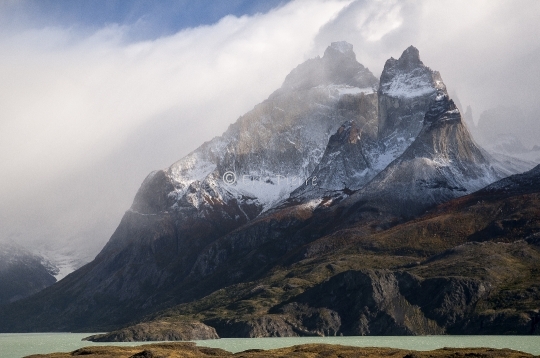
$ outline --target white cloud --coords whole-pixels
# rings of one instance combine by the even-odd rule
[[[297,0],[267,13],[241,17],[227,16],[214,25],[184,30],[176,34],[151,41],[128,42],[129,28],[112,25],[90,34],[63,28],[30,29],[5,32],[0,38],[0,135],[1,189],[0,218],[4,224],[0,235],[15,235],[24,240],[83,237],[100,226],[101,243],[107,240],[123,211],[128,208],[136,189],[150,170],[171,164],[205,141],[220,134],[237,118],[278,88],[288,72],[303,60],[321,26],[333,18],[349,2]],[[134,177],[125,178],[117,166],[125,166]]]
[[[403,18],[401,16],[401,6],[398,1],[394,0],[388,1],[375,1],[368,3],[366,7],[356,15],[356,28],[364,39],[371,42],[378,41],[385,35],[401,26],[403,22]]]
[[[480,0],[476,1],[458,0],[424,1],[358,0],[351,4],[332,21],[325,25],[317,37],[312,55],[318,53],[331,41],[345,39],[353,44],[359,61],[370,68],[376,76],[380,75],[386,59],[399,57],[403,50],[410,45],[418,47],[423,63],[440,72],[448,87],[458,93],[463,104],[471,104],[477,114],[502,102],[509,106],[514,104],[531,109],[535,106],[538,92],[535,85],[540,79],[538,52],[540,48],[540,23],[537,19],[540,14],[540,2],[533,0],[523,0],[518,3],[499,0]]]
[[[180,116],[185,110],[197,109],[209,129],[219,126],[220,131],[231,118],[222,117],[238,115],[278,86],[289,69],[300,61],[311,44],[310,40],[322,25],[343,5],[338,2],[313,2],[299,1],[265,15],[238,18],[226,17],[215,25],[186,30],[172,36],[142,43],[124,44],[122,40],[126,28],[109,26],[86,38],[62,29],[31,30],[3,39],[3,52],[11,55],[0,65],[0,76],[3,85],[0,89],[1,126],[2,140],[0,147],[3,163],[9,163],[12,176],[35,169],[36,162],[31,168],[28,163],[37,161],[40,171],[55,173],[65,165],[76,165],[84,158],[89,159],[88,150],[92,148],[92,158],[104,156],[134,128],[165,111],[176,107]],[[273,76],[267,76],[268,67],[272,69]],[[213,111],[220,104],[220,110]]]

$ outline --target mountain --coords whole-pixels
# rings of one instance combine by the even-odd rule
[[[366,233],[363,223],[339,230],[304,245],[299,250],[288,255],[274,269],[259,279],[229,286],[193,302],[182,304],[146,318],[144,326],[165,325],[182,327],[184,321],[191,319],[199,320],[215,328],[220,337],[266,337],[279,336],[466,334],[536,334],[540,331],[538,305],[540,298],[540,165],[529,172],[508,177],[472,194],[453,199],[436,207],[423,216],[385,230]],[[113,340],[137,328],[129,328],[98,337],[100,341]]]
[[[422,98],[407,97],[403,101],[428,100],[421,128],[407,148],[384,169],[360,189],[356,190],[334,188],[330,191],[324,188],[301,187],[293,192],[289,198],[245,225],[213,242],[201,252],[189,276],[192,282],[204,279],[229,284],[253,279],[271,270],[275,265],[294,262],[294,252],[300,247],[323,236],[352,225],[363,230],[362,234],[369,234],[375,230],[385,229],[420,215],[432,208],[451,199],[471,193],[502,176],[490,164],[489,159],[472,140],[454,103],[449,99],[443,84],[439,81],[438,86],[421,92]],[[387,136],[374,142],[360,140],[358,128],[354,124],[346,123],[330,139],[320,164],[327,165],[327,173],[338,179],[350,174],[349,168],[366,168],[368,148],[382,148]],[[417,127],[416,119],[405,114],[400,121],[401,128]],[[410,64],[413,51],[409,47],[400,59]],[[319,165],[311,179],[317,177],[317,182],[325,180],[319,176],[323,167]],[[412,71],[424,68],[418,58]],[[388,145],[391,156],[397,146]],[[435,73],[428,70],[420,73]],[[385,152],[373,149],[378,154]]]
[[[312,244],[340,231],[354,228],[362,237],[404,223],[451,199],[468,194],[502,177],[470,137],[458,110],[449,98],[440,74],[423,65],[417,49],[411,46],[397,59],[387,60],[380,81],[357,61],[351,45],[337,41],[329,46],[322,57],[309,60],[300,65],[287,76],[281,88],[232,124],[224,134],[209,141],[167,169],[155,171],[146,178],[110,240],[94,260],[40,293],[0,310],[0,331],[99,331],[115,329],[179,304],[194,302],[227,288],[263,279],[280,268],[298,264]],[[351,263],[346,267],[382,270],[411,261],[392,255],[367,261],[374,265],[361,267]],[[258,330],[283,323],[258,317],[251,325]],[[218,332],[229,325],[217,317],[204,322]],[[212,330],[194,322],[200,318],[194,316],[188,321],[206,334]],[[237,328],[244,333],[250,330],[241,324]],[[388,275],[377,271],[370,278]],[[260,291],[271,296],[271,287]],[[243,307],[229,307],[236,312],[241,312]],[[130,333],[142,332],[140,325]],[[316,312],[308,308],[306,317]],[[422,279],[413,279],[420,286]],[[168,326],[160,323],[153,327]]]
[[[389,132],[384,136],[373,139],[359,135],[358,124],[346,123],[331,137],[324,155],[314,173],[306,182],[311,184],[314,178],[323,185],[303,185],[294,191],[289,198],[245,225],[213,242],[199,254],[189,277],[194,282],[203,279],[213,279],[217,282],[233,284],[239,280],[248,280],[270,269],[298,247],[341,228],[354,224],[363,225],[368,233],[375,228],[386,228],[419,215],[441,203],[477,190],[501,177],[471,138],[456,107],[448,97],[440,76],[423,65],[415,48],[408,48],[398,60],[389,60],[381,77],[388,79],[401,78],[417,90],[418,97],[410,96],[400,97],[400,92],[396,90],[395,109],[401,106],[411,108],[413,104],[424,103],[424,111],[421,123],[410,111],[393,112],[393,121],[399,124],[399,130],[412,137],[408,146],[401,152],[401,141],[392,141],[398,134]],[[392,158],[397,157],[365,184],[354,173],[364,172],[371,161],[365,158]],[[349,180],[362,188],[355,191],[343,186]],[[410,71],[420,78],[402,72]],[[325,171],[331,180],[320,174]],[[394,84],[392,88],[407,87]],[[420,91],[418,84],[425,84]],[[332,179],[336,187],[330,186]]]
[[[356,61],[356,56],[353,50],[353,46],[345,41],[334,42],[326,49],[322,58],[318,57],[307,61],[295,68],[286,78],[281,89],[283,91],[308,90],[312,88],[320,88],[329,87],[331,90],[335,85],[341,94],[351,94],[365,92],[372,92],[379,82],[368,69]]]
[[[0,305],[16,301],[40,291],[56,282],[54,275],[57,273],[54,267],[42,257],[38,256],[15,244],[6,242],[0,242]]]
[[[428,68],[420,60],[418,50],[411,45],[398,60],[390,59],[385,64],[378,93],[379,111],[378,133],[375,137],[366,135],[353,123],[344,126],[330,140],[327,149],[313,175],[321,185],[300,187],[288,198],[289,203],[307,202],[307,200],[327,196],[339,201],[350,195],[340,206],[355,213],[375,211],[400,217],[415,217],[433,206],[453,198],[473,192],[509,173],[495,164],[493,158],[476,144],[469,133],[454,102],[449,98],[446,88],[439,73]]]

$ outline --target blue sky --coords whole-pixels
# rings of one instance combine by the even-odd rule
[[[241,16],[267,12],[272,9],[286,4],[288,0],[166,0],[159,1],[137,0],[30,0],[11,1],[7,0],[0,4],[0,18],[4,26],[15,27],[56,27],[75,28],[89,31],[113,24],[130,27],[130,34],[133,40],[152,39],[175,33],[182,29],[213,24],[228,15]]]

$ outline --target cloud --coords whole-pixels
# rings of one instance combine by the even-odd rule
[[[528,111],[536,111],[538,91],[535,84],[540,80],[540,36],[540,24],[537,20],[540,9],[540,1],[527,0],[517,3],[498,0],[490,1],[443,0],[437,1],[358,0],[352,3],[335,18],[323,27],[316,39],[312,54],[319,53],[331,41],[345,39],[353,44],[359,61],[370,68],[379,77],[386,59],[392,57],[397,58],[406,47],[413,45],[419,48],[423,63],[440,72],[451,92],[457,93],[465,106],[471,104],[476,114],[503,103],[508,106],[517,105]]]
[[[237,118],[278,88],[288,72],[303,60],[321,26],[333,18],[347,3],[342,1],[316,1],[298,0],[266,13],[240,17],[228,16],[213,25],[182,30],[176,34],[149,41],[129,41],[129,26],[109,25],[89,34],[72,28],[31,28],[0,35],[0,127],[1,197],[0,218],[3,224],[0,235],[26,241],[98,241],[97,248],[108,239],[122,214],[129,206],[136,190],[148,172],[171,164],[205,141],[221,133]]]

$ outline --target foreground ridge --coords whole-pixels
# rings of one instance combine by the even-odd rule
[[[520,357],[534,357],[533,355],[508,349],[474,348],[445,348],[429,351],[417,351],[389,348],[369,348],[322,344],[308,344],[269,350],[253,349],[234,354],[221,349],[201,347],[197,346],[193,343],[158,343],[133,347],[116,347],[112,346],[98,347],[85,347],[69,353],[58,353],[28,356],[28,358],[64,358],[82,355],[91,357],[137,358],[178,357],[229,357],[233,356],[249,358],[264,357],[292,357],[305,358],[318,356],[331,357],[368,357],[377,358],[388,357],[411,358],[468,357],[472,356],[489,358],[494,357],[505,357],[509,358]]]

